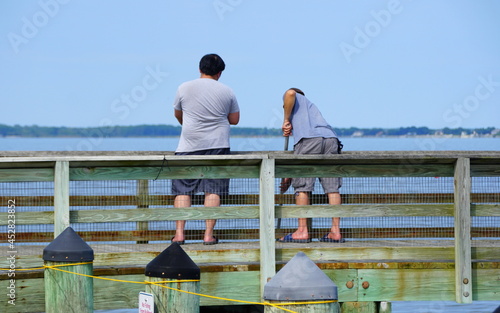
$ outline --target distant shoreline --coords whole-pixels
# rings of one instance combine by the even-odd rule
[[[181,132],[181,126],[164,125],[109,126],[103,127],[54,127],[31,125],[33,126],[22,126],[16,125],[12,126],[0,124],[0,138],[89,138],[93,137],[100,138],[161,138],[178,137]],[[500,138],[500,128],[491,127],[479,128],[454,128],[431,129],[427,127],[412,127],[386,128],[360,128],[356,127],[344,128],[334,128],[340,138],[467,138],[482,137]],[[282,137],[282,129],[272,128],[231,127],[231,137]]]
[[[468,135],[464,136],[458,135],[401,135],[397,136],[384,135],[382,136],[339,136],[339,138],[452,138],[461,139],[484,138],[493,138],[500,139],[500,135],[492,136],[494,135]],[[42,139],[53,138],[88,138],[91,136],[18,136],[14,135],[8,136],[4,136],[0,135],[0,139],[30,138],[38,138]],[[143,138],[179,138],[179,135],[174,135],[170,136],[102,136],[101,138]],[[235,138],[279,138],[283,136],[271,135],[263,135],[259,136],[255,135],[238,135],[230,137]]]

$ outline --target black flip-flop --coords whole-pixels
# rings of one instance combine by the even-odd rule
[[[282,238],[279,238],[275,241],[279,242],[288,243],[309,243],[312,241],[309,239],[293,239],[292,237],[292,233],[291,233],[289,234],[288,234]]]
[[[346,239],[342,238],[339,240],[332,239],[328,237],[329,232],[323,236],[323,237],[318,240],[321,242],[338,243],[344,243]]]
[[[214,245],[219,243],[219,241],[217,237],[213,236],[213,238],[216,240],[207,242],[205,241],[204,240],[203,245]]]

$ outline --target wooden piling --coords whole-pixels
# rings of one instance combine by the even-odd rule
[[[54,269],[46,268],[44,273],[45,293],[45,307],[46,313],[75,312],[90,313],[94,312],[93,307],[93,279],[77,275],[59,271]],[[57,262],[45,261],[44,266],[55,266],[59,269],[92,276],[93,270],[92,264],[78,265],[73,265],[75,262]],[[69,266],[60,266],[66,264]]]
[[[92,262],[94,258],[93,251],[73,230],[72,228],[68,227],[51,243],[44,249],[43,254],[44,264],[46,267],[44,274],[45,296],[45,309],[46,313],[72,312],[93,313],[93,278],[84,276],[77,274],[89,275],[93,275],[93,266]],[[61,270],[72,272],[71,273],[60,271]]]
[[[146,292],[154,295],[155,312],[160,313],[169,313],[173,312],[180,313],[198,313],[200,309],[200,303],[199,296],[192,293],[199,293],[200,287],[200,269],[189,257],[177,243],[173,243],[148,264],[145,271],[146,281],[152,283],[147,285]]]

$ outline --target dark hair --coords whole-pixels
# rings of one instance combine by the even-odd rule
[[[221,57],[216,54],[208,54],[204,56],[203,56],[201,60],[200,59],[199,67],[200,71],[204,74],[212,76],[217,74],[225,69],[225,64]]]
[[[298,93],[304,96],[305,96],[304,92],[301,90],[297,88],[291,88],[288,90],[293,90]]]

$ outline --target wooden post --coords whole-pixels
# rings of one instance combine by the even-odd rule
[[[265,305],[265,313],[279,313],[284,312],[282,308],[299,313],[336,313],[340,312],[337,291],[337,287],[330,279],[327,275],[302,252],[299,252],[266,284],[263,298],[275,306]]]
[[[69,216],[69,161],[56,161],[55,167],[54,180],[54,239],[65,230],[70,225]]]
[[[179,313],[198,313],[200,309],[199,306],[200,301],[198,295],[191,294],[186,292],[199,293],[200,287],[200,269],[184,251],[179,244],[173,243],[148,264],[145,269],[146,281],[157,284],[148,284],[145,291],[154,295],[155,313],[168,313],[172,312]],[[194,280],[196,281],[184,282],[182,280]],[[170,281],[167,283],[161,283],[164,281]]]
[[[137,191],[138,203],[137,208],[148,208],[149,206],[147,203],[146,198],[149,194],[149,181],[147,180],[137,180]],[[148,230],[149,228],[149,222],[147,221],[141,221],[136,223],[137,229],[138,230]],[[138,241],[135,243],[140,244],[146,244],[149,242],[147,241]]]
[[[275,166],[274,159],[263,158],[260,170],[260,192],[259,196],[260,210],[259,214],[260,222],[259,232],[260,242],[260,268],[261,274],[260,278],[261,294],[263,294],[265,284],[276,274],[275,237],[275,199],[274,195],[275,191]]]
[[[44,274],[45,296],[45,313],[75,312],[87,313],[93,313],[93,278],[75,274],[93,275],[93,266],[92,262],[94,258],[93,251],[70,226],[68,227],[43,250],[43,258],[45,266],[57,266],[57,269],[51,268],[46,268]],[[72,265],[76,263],[83,263],[88,261],[88,264]],[[63,272],[56,269],[73,272],[71,273]]]
[[[471,221],[470,208],[471,200],[470,196],[471,190],[470,163],[470,159],[466,158],[458,158],[455,166],[454,183],[454,206],[455,210],[454,219],[455,245],[455,280],[456,302],[461,303],[472,303],[472,276],[471,253]]]

